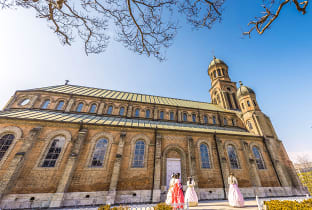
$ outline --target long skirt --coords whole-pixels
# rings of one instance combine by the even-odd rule
[[[175,185],[173,190],[173,194],[172,199],[173,200],[172,205],[174,208],[172,209],[179,209],[183,208],[184,204],[184,197],[183,192],[181,188]]]
[[[233,207],[244,207],[244,199],[237,185],[235,184],[230,184],[229,187],[229,193],[228,195],[229,205]]]
[[[196,193],[194,187],[188,187],[185,194],[185,202],[189,203],[188,204],[188,206],[197,206],[198,204],[198,198]]]
[[[173,191],[173,187],[170,187],[168,190],[166,202],[167,205],[171,205],[173,201],[172,200]]]

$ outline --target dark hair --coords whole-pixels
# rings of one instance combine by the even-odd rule
[[[192,182],[193,178],[192,177],[188,177],[189,181]]]
[[[180,173],[177,173],[177,178],[181,177],[180,176]]]

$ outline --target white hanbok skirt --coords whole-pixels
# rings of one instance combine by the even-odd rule
[[[188,187],[185,194],[185,202],[188,203],[188,206],[197,206],[198,204],[198,198],[195,190],[194,187]]]
[[[229,193],[228,195],[229,205],[233,207],[244,207],[244,199],[237,185],[238,184],[230,184],[229,187]]]

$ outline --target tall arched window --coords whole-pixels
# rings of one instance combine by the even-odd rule
[[[228,124],[227,119],[228,118],[224,118],[224,125],[227,125]]]
[[[214,74],[214,78],[218,77],[217,76],[217,74],[215,70],[213,73]]]
[[[250,106],[250,101],[248,99],[247,104],[249,108]]]
[[[114,107],[110,105],[108,108],[107,114],[112,114],[113,108]]]
[[[216,124],[216,117],[214,115],[212,118],[213,124]]]
[[[138,108],[136,109],[135,110],[135,117],[139,117],[140,109]]]
[[[230,161],[230,165],[232,169],[239,169],[239,163],[237,157],[236,151],[233,145],[228,145],[227,149],[229,161]]]
[[[145,115],[146,118],[150,118],[150,111],[151,110],[147,109]]]
[[[64,101],[62,100],[63,101],[59,101],[59,102],[56,109],[58,110],[62,110],[64,105]]]
[[[210,160],[209,156],[208,147],[206,144],[201,144],[200,146],[201,162],[202,168],[211,168],[210,164]]]
[[[50,100],[48,99],[46,99],[43,103],[41,107],[43,109],[47,109],[50,103]]]
[[[244,105],[245,104],[241,103],[242,109],[245,109]]]
[[[192,121],[195,122],[196,122],[196,115],[194,114],[192,114]]]
[[[247,121],[247,122],[249,129],[253,129],[252,123],[249,121]]]
[[[144,166],[144,157],[145,149],[145,145],[144,141],[140,140],[135,143],[134,157],[133,155],[133,158],[132,167],[137,168],[143,168]]]
[[[50,146],[48,151],[43,162],[42,161],[41,167],[53,167],[55,166],[59,156],[65,144],[65,138],[62,136],[58,136],[54,138],[51,145]]]
[[[263,158],[261,153],[257,147],[255,146],[254,145],[252,149],[256,162],[258,170],[259,169],[265,169],[265,166]]]
[[[221,76],[221,72],[220,69],[217,69],[218,76]]]
[[[101,139],[99,140],[98,140],[95,146],[92,156],[91,167],[99,167],[103,166],[105,155],[106,154],[108,141],[105,139]]]
[[[83,107],[83,103],[81,103],[83,102],[79,103],[76,110],[77,112],[81,112]]]
[[[207,124],[208,124],[208,118],[205,114],[203,118],[204,119],[204,123]]]
[[[185,113],[183,113],[183,121],[187,121],[187,114]]]
[[[119,115],[123,116],[124,114],[124,109],[125,111],[124,107],[121,107],[119,113]]]
[[[90,109],[90,113],[95,113],[96,112],[96,108],[97,108],[96,104],[92,104]]]
[[[0,139],[0,160],[2,159],[8,149],[12,143],[15,137],[13,134],[5,134],[7,135],[3,135]]]
[[[164,112],[162,111],[160,111],[159,115],[161,120],[165,119],[164,118]]]
[[[174,112],[170,112],[170,120],[174,120]]]
[[[255,100],[253,100],[253,103],[256,108],[257,104]]]

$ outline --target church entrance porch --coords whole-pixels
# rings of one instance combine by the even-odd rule
[[[167,165],[166,163],[166,185],[167,189],[169,188],[169,184],[171,177],[172,174],[175,173],[180,173],[181,175],[181,159],[179,158],[167,158],[166,161]]]

